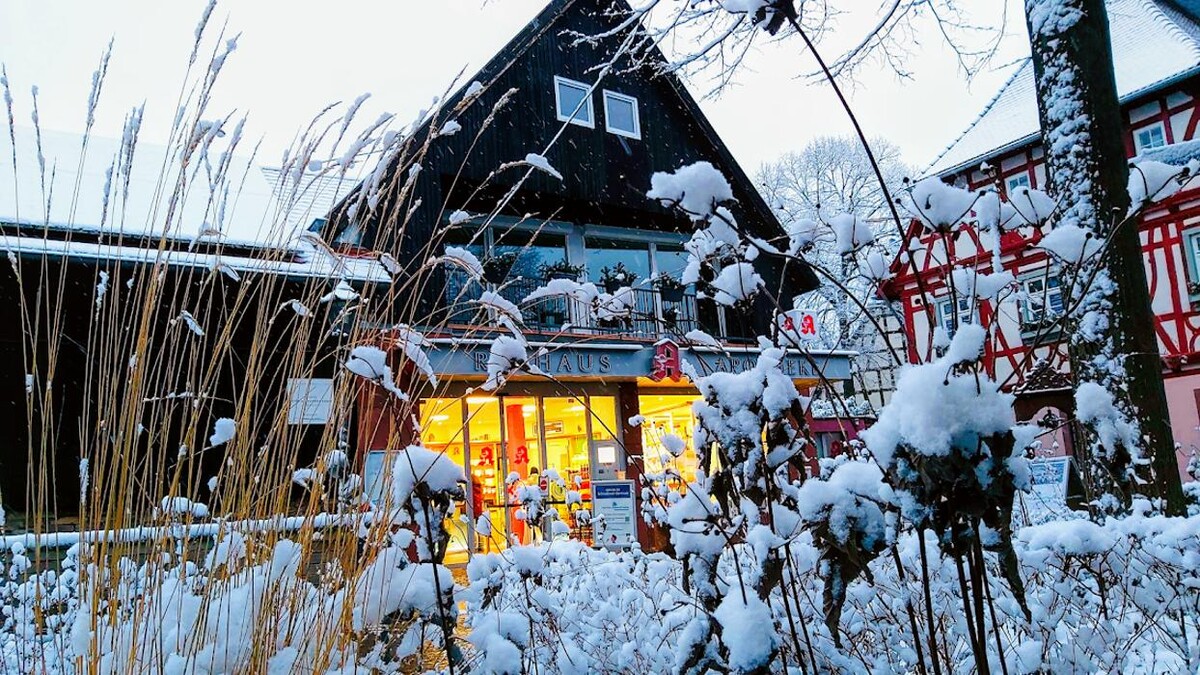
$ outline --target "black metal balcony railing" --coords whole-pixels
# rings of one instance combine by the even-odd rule
[[[615,335],[636,339],[658,339],[664,337],[680,336],[697,329],[716,334],[715,312],[711,321],[703,321],[695,292],[686,292],[678,299],[665,299],[658,290],[650,288],[632,288],[632,308],[627,316],[605,320],[597,320],[592,307],[577,299],[558,296],[523,302],[528,295],[545,284],[545,279],[511,278],[498,287],[472,279],[464,272],[452,270],[447,273],[444,297],[445,306],[449,308],[449,324],[464,326],[477,326],[491,323],[485,310],[476,302],[485,290],[497,290],[500,296],[517,306],[521,312],[524,325],[529,331],[549,333],[565,332],[590,335]]]

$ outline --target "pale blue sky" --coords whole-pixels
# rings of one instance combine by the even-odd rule
[[[360,118],[366,123],[387,110],[406,120],[430,102],[463,67],[469,76],[544,5],[545,0],[394,0],[341,0],[337,2],[266,0],[220,2],[212,25],[243,34],[221,77],[212,111],[250,110],[249,135],[265,137],[263,162],[272,164],[300,128],[327,103],[373,93]],[[29,124],[29,85],[39,85],[42,125],[69,132],[82,129],[91,73],[111,35],[116,43],[97,124],[98,134],[117,135],[129,107],[147,101],[144,137],[161,143],[171,122],[196,21],[205,0],[111,0],[105,3],[80,0],[6,0],[0,4],[0,61],[5,62],[18,104],[18,124]],[[926,163],[973,118],[1004,80],[1011,61],[1027,52],[1019,0],[1007,0],[1012,33],[993,69],[983,73],[968,87],[938,35],[921,35],[908,64],[916,78],[905,82],[878,65],[862,71],[851,95],[867,132],[896,141],[910,163]],[[798,57],[800,42],[793,39],[761,46],[749,59],[737,85],[718,99],[701,102],[714,124],[748,171],[817,135],[850,130],[827,87],[796,78],[814,67],[811,59]],[[841,18],[829,50],[854,40],[870,19],[865,11]],[[692,88],[703,94],[703,83]]]

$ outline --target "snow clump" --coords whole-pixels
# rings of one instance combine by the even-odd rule
[[[654,173],[651,180],[651,189],[647,192],[647,196],[668,206],[677,205],[697,220],[708,218],[713,214],[718,206],[733,199],[732,189],[727,179],[709,162],[703,161],[687,165],[671,173],[661,172]]]

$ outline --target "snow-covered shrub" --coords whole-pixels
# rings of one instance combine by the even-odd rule
[[[825,621],[835,642],[839,642],[838,628],[848,588],[853,581],[865,574],[870,581],[870,564],[895,539],[894,522],[889,523],[885,512],[893,505],[894,499],[877,465],[867,461],[845,461],[838,464],[828,475],[808,480],[794,492],[795,516],[811,534],[813,544],[819,552],[823,567],[823,609]],[[776,521],[783,509],[775,510]]]
[[[664,555],[591,549],[577,542],[557,542],[546,545],[522,547],[501,553],[475,556],[468,567],[469,585],[465,590],[470,639],[477,651],[467,659],[472,673],[518,673],[533,672],[580,675],[591,673],[673,672],[680,635],[696,610],[683,590],[680,563]]]

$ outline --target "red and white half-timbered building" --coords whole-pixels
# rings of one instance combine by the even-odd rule
[[[960,322],[982,323],[995,337],[985,358],[993,375],[1017,396],[1017,418],[1042,422],[1050,430],[1042,446],[1070,452],[1070,440],[1056,421],[1069,418],[1071,401],[1065,338],[1053,327],[1055,314],[1064,310],[1062,286],[1072,282],[1059,276],[1054,260],[1036,246],[1047,230],[1028,227],[996,236],[965,225],[950,235],[926,234],[897,260],[886,293],[903,306],[910,361],[929,359],[936,325],[950,331]],[[1200,0],[1109,0],[1108,7],[1118,91],[1125,120],[1124,140],[1128,155],[1180,165],[1200,156]],[[1194,450],[1200,453],[1200,180],[1195,180],[1178,193],[1143,212],[1139,224],[1174,433],[1182,468]],[[1025,61],[975,121],[935,161],[926,173],[973,191],[994,185],[1004,197],[1021,187],[1045,188],[1046,180],[1032,63]],[[1003,268],[1014,275],[1018,287],[995,302],[961,297],[951,303],[947,279],[952,264],[991,273],[997,247]]]

